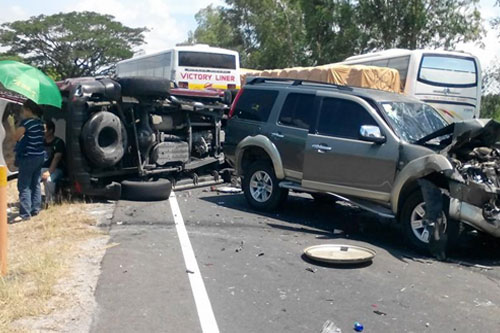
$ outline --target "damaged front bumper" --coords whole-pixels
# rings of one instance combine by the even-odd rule
[[[498,216],[485,219],[485,208],[481,208],[455,198],[450,198],[449,216],[454,219],[466,223],[479,230],[491,235],[495,237],[500,237],[500,220]]]

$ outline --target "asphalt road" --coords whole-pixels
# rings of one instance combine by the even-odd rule
[[[294,195],[290,197],[284,210],[276,214],[262,214],[249,209],[242,194],[219,194],[200,189],[176,193],[177,200],[200,271],[185,263],[185,246],[181,246],[178,235],[179,217],[174,220],[170,201],[152,203],[118,202],[111,227],[111,242],[103,261],[102,272],[96,291],[98,310],[94,317],[92,332],[202,332],[202,317],[212,313],[221,332],[321,332],[326,320],[332,321],[344,332],[352,332],[354,322],[361,322],[365,328],[364,332],[496,332],[500,326],[500,242],[474,234],[466,234],[449,262],[440,262],[419,255],[408,248],[397,226],[390,220],[383,220],[352,207],[338,204],[332,206],[315,204],[307,195]],[[378,254],[370,265],[345,267],[322,266],[305,260],[302,254],[305,247],[326,243],[365,245],[376,250]],[[192,280],[200,273],[211,308],[201,301],[203,294]],[[478,264],[487,268],[469,267],[459,263]]]

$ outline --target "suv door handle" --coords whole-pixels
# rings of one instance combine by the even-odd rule
[[[328,146],[320,144],[314,144],[313,143],[312,148],[317,150],[320,151],[330,151],[333,149],[329,146]]]
[[[273,132],[275,133],[271,133],[271,136],[275,138],[282,138],[286,137],[282,134],[277,132]]]

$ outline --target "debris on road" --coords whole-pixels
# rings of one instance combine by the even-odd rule
[[[242,251],[244,246],[244,241],[241,241],[240,246],[234,250],[236,251],[234,252],[238,252],[237,253]]]
[[[351,245],[333,244],[324,244],[322,245],[310,246],[304,250],[304,254],[309,258],[313,260],[334,264],[358,264],[368,262],[374,258],[376,254],[374,250],[364,247]]]
[[[484,270],[492,270],[493,268],[493,267],[477,264],[457,260],[449,259],[447,261],[451,263],[452,263],[463,266],[468,267],[478,268]]]
[[[194,272],[188,269],[186,269],[186,273],[190,274],[194,274]]]
[[[321,333],[342,333],[341,329],[337,327],[333,321],[327,320],[324,324]]]
[[[229,186],[224,186],[222,187],[216,188],[216,191],[222,193],[241,193],[242,191],[242,189],[240,188]]]
[[[354,330],[357,332],[362,332],[364,328],[364,327],[361,323],[357,322],[355,322],[354,325]]]
[[[314,273],[318,270],[317,269],[309,267],[308,267],[304,270],[306,270],[310,272]]]
[[[266,253],[262,252],[256,255],[257,257],[264,256],[264,254]]]
[[[374,310],[373,313],[374,313],[381,316],[385,316],[388,314],[386,313],[378,310]]]
[[[113,243],[108,244],[102,248],[100,249],[102,250],[106,250],[114,247],[120,245],[120,243],[115,242],[111,242]]]

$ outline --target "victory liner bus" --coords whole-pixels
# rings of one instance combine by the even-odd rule
[[[399,70],[401,81],[401,91],[406,95],[415,97],[434,106],[449,121],[458,121],[466,119],[479,118],[482,76],[479,60],[470,53],[427,50],[390,49],[388,50],[350,57],[344,60],[342,64],[358,64],[393,68]]]
[[[191,46],[178,46],[171,49],[148,55],[139,56],[118,62],[116,66],[116,73],[119,78],[143,76],[160,77],[168,79],[175,83],[178,88],[201,90],[209,88],[228,90],[240,89],[240,73],[239,54],[235,51],[219,48],[211,47],[204,44],[199,44]]]

